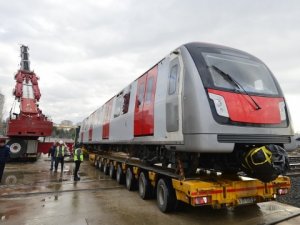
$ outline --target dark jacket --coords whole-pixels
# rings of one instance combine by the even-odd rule
[[[56,146],[54,145],[52,145],[48,152],[48,156],[52,155],[50,156],[53,157],[55,156],[55,152]]]
[[[10,151],[8,146],[6,144],[5,146],[1,146],[0,149],[0,163],[4,163],[9,159],[10,155]]]

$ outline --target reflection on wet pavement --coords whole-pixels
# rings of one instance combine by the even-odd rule
[[[8,164],[4,174],[0,188],[1,192],[0,197],[14,197],[28,195],[47,193],[72,191],[93,190],[108,188],[116,188],[120,187],[115,182],[92,167],[86,162],[81,165],[79,174],[81,177],[81,182],[73,182],[73,163],[65,163],[65,165],[63,173],[59,172],[49,171],[44,160],[38,160],[37,162],[31,163],[20,163],[18,168],[15,163]],[[98,182],[100,181],[107,181],[105,182]]]

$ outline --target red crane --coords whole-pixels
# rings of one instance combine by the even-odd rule
[[[30,70],[30,63],[29,59],[28,46],[23,45],[20,47],[21,53],[21,59],[20,68],[15,76],[16,84],[12,94],[19,103],[20,112],[18,113],[13,112],[13,108],[10,112],[10,117],[7,123],[7,135],[9,138],[8,144],[10,148],[12,158],[36,157],[38,141],[36,140],[40,137],[50,136],[52,132],[53,124],[42,112],[39,107],[38,103],[41,96],[40,90],[38,84],[39,79],[34,72]]]

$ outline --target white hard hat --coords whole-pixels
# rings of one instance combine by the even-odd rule
[[[63,144],[63,141],[61,140],[59,140],[59,144]]]

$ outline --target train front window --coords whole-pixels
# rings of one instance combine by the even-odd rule
[[[228,79],[220,74],[215,68],[218,68],[226,74],[227,74],[231,77],[241,85],[243,89],[249,93],[258,94],[263,94],[278,95],[278,91],[275,84],[271,74],[264,64],[258,61],[256,61],[246,58],[234,55],[221,54],[215,53],[207,53],[203,52],[202,54],[208,67],[214,86],[218,88],[222,88],[232,90],[236,90],[240,88],[235,85]]]

